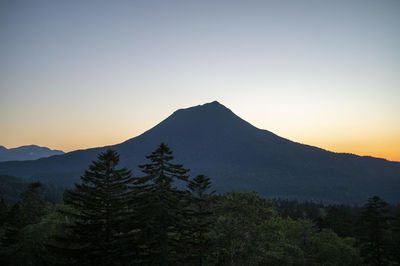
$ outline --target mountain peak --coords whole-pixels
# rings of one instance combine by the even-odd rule
[[[232,112],[231,110],[223,105],[217,101],[213,101],[205,104],[194,106],[188,108],[180,109],[176,111],[169,117],[164,121],[178,120],[180,123],[188,125],[193,123],[197,126],[205,125],[202,123],[205,122],[209,125],[213,123],[220,126],[224,124],[230,123],[228,121],[233,123],[238,122],[247,126],[248,122],[245,121]]]
[[[179,109],[173,113],[175,113],[184,111],[201,110],[229,110],[230,112],[230,109],[229,109],[217,101],[213,101],[211,102],[199,105],[186,108]]]
[[[168,140],[165,136],[169,135],[175,138],[177,131],[181,130],[185,138],[201,140],[208,137],[216,139],[219,138],[224,138],[228,135],[232,137],[234,135],[238,136],[242,134],[248,135],[249,134],[255,135],[260,130],[255,127],[235,114],[228,108],[216,101],[208,103],[178,110],[151,129],[142,134],[141,137],[160,138],[158,139]],[[129,142],[134,141],[135,138],[126,141]],[[166,142],[169,143],[175,142],[174,140]]]
[[[203,106],[211,105],[218,106],[216,105],[224,106],[222,104],[215,100],[216,101],[214,101],[207,103],[203,104]]]
[[[202,105],[196,106],[203,109],[220,110],[220,111],[223,110],[228,111],[232,113],[233,113],[230,109],[225,106],[217,101],[213,101],[213,102],[206,103]]]
[[[137,165],[146,163],[145,157],[163,141],[173,150],[176,161],[185,165],[191,172],[192,177],[201,173],[211,177],[213,188],[218,192],[237,190],[254,190],[264,196],[275,198],[322,201],[333,203],[351,202],[356,203],[364,202],[369,195],[383,195],[388,202],[400,202],[400,179],[400,163],[391,162],[345,154],[333,153],[314,147],[296,143],[280,137],[266,130],[258,129],[239,117],[219,102],[214,101],[208,103],[176,111],[154,127],[141,135],[116,145],[72,152],[65,155],[55,156],[27,162],[0,162],[0,174],[5,174],[24,177],[30,180],[51,181],[67,187],[78,180],[90,162],[96,159],[96,153],[109,148],[115,149],[120,155],[122,166],[138,171]]]

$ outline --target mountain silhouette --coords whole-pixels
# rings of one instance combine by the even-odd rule
[[[3,146],[0,146],[0,162],[5,161],[17,161],[30,160],[34,160],[45,157],[51,157],[49,156],[64,154],[64,152],[60,150],[52,150],[46,147],[42,147],[35,145],[28,145],[24,146],[21,146],[16,148],[12,148],[8,149]]]
[[[372,195],[378,195],[390,202],[400,202],[400,163],[377,158],[330,152],[319,148],[294,142],[278,136],[266,130],[258,129],[236,115],[229,109],[215,101],[210,103],[176,111],[166,119],[151,129],[136,137],[116,145],[76,151],[33,161],[0,163],[0,174],[14,175],[30,180],[40,180],[61,185],[70,185],[74,182],[79,182],[79,177],[98,153],[108,148],[116,149],[121,154],[121,165],[133,169],[133,175],[142,175],[136,166],[146,162],[145,156],[151,153],[161,142],[165,142],[174,152],[175,162],[184,164],[184,167],[191,169],[191,176],[202,173],[210,177],[217,192],[224,192],[232,190],[253,190],[269,198],[286,198],[304,200],[322,201],[328,203],[363,203]]]

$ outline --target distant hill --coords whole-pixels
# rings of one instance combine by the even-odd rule
[[[36,160],[40,158],[49,157],[55,155],[59,155],[64,154],[64,152],[60,150],[52,150],[46,147],[42,147],[35,145],[27,145],[25,146],[18,147],[16,148],[12,148],[8,149],[3,146],[0,146],[0,162],[5,161],[15,161],[32,160]]]
[[[286,198],[304,200],[322,201],[328,203],[363,203],[372,195],[378,195],[390,202],[400,202],[400,163],[376,158],[331,152],[315,147],[294,142],[278,136],[266,130],[258,129],[234,114],[231,110],[217,102],[179,110],[151,129],[139,136],[117,145],[77,151],[34,161],[0,163],[0,173],[24,177],[29,180],[41,180],[63,185],[70,185],[74,182],[79,182],[79,178],[92,160],[95,160],[98,153],[108,148],[116,149],[121,154],[121,165],[133,169],[133,175],[142,175],[136,165],[146,162],[145,155],[149,154],[163,141],[174,151],[175,161],[192,170],[191,175],[203,173],[211,177],[214,189],[220,192],[234,190],[254,190],[269,198]]]

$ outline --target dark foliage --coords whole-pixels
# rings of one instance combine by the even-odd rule
[[[132,181],[130,171],[124,168],[120,170],[116,168],[119,162],[119,155],[110,149],[98,156],[98,161],[94,161],[82,177],[82,184],[76,184],[75,189],[66,191],[64,198],[64,203],[72,208],[71,210],[63,210],[62,214],[73,221],[70,225],[66,226],[67,233],[64,237],[64,245],[59,250],[64,253],[68,264],[72,263],[76,265],[120,265],[124,262],[120,260],[125,257],[120,252],[125,239],[124,225],[129,214],[129,209],[128,200],[130,191],[129,186]]]
[[[0,194],[3,199],[5,203],[12,204],[17,202],[21,200],[21,194],[28,188],[29,184],[28,182],[21,178],[13,177],[15,176],[0,175]],[[61,203],[64,190],[62,187],[59,187],[52,184],[41,183],[41,190],[42,196],[45,200],[50,201],[54,203]]]
[[[185,182],[188,180],[187,171],[182,165],[172,163],[172,152],[166,144],[162,143],[151,155],[145,157],[151,162],[140,166],[145,176],[136,179],[136,196],[141,204],[137,207],[139,215],[136,219],[140,219],[141,239],[144,245],[141,258],[143,263],[150,265],[175,265],[183,260],[182,254],[178,253],[185,248],[185,244],[183,235],[185,223],[187,219],[187,213],[184,208],[187,204],[185,192],[179,190],[174,186],[174,182],[179,180]]]
[[[287,200],[267,200],[254,192],[230,192],[216,196],[211,188],[211,180],[202,174],[189,179],[184,165],[173,163],[172,151],[163,143],[148,157],[149,162],[141,166],[144,176],[132,177],[130,171],[124,168],[118,169],[119,155],[111,150],[101,153],[85,172],[81,183],[65,193],[65,204],[55,205],[46,199],[43,186],[39,183],[30,183],[15,204],[9,204],[0,199],[0,265],[183,265],[192,266],[217,265],[396,265],[400,263],[398,249],[400,242],[400,206],[390,205],[375,195],[362,207],[342,205],[325,206],[321,203],[291,201]]]
[[[216,191],[210,191],[211,187],[211,179],[203,175],[199,175],[189,181],[188,186],[190,192],[187,196],[189,201],[187,211],[189,215],[186,224],[187,226],[185,231],[187,240],[186,241],[188,245],[186,246],[187,254],[185,260],[195,265],[206,265],[205,263],[208,256],[213,253],[213,249],[211,235],[211,229],[214,222],[213,217],[214,205],[215,199],[213,195]]]
[[[389,244],[388,239],[389,228],[388,203],[376,196],[372,196],[364,206],[358,221],[358,226],[357,231],[360,242],[361,254],[364,258],[366,264],[379,266],[384,265],[388,265],[390,261],[388,254],[389,249],[388,248]]]

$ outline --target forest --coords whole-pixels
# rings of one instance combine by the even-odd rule
[[[278,199],[266,199],[251,191],[236,191],[220,194],[213,191],[211,178],[203,175],[189,177],[189,170],[174,162],[172,152],[166,144],[162,143],[147,158],[147,163],[139,166],[144,174],[134,177],[129,169],[118,167],[119,155],[113,150],[102,151],[81,176],[81,183],[65,191],[61,203],[48,196],[44,185],[39,182],[29,183],[15,202],[0,199],[0,265],[216,265],[247,266],[256,265],[400,265],[400,207],[386,203],[382,198],[372,195],[363,206],[332,205],[310,202],[301,202]]]

